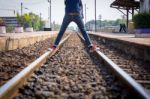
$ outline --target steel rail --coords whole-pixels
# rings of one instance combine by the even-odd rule
[[[56,49],[57,50],[48,51],[46,52],[33,62],[19,73],[14,77],[4,84],[0,89],[0,99],[9,99],[13,97],[15,93],[16,95],[18,88],[20,88],[28,78],[32,75],[34,71],[38,69],[40,66],[41,68],[41,65],[45,63],[48,57],[50,57],[56,53],[67,40],[70,36],[71,35],[70,33],[67,37],[62,40]]]
[[[137,93],[138,96],[143,99],[150,99],[150,93],[148,93],[148,92],[142,85],[137,82],[135,81],[137,80],[135,80],[128,74],[116,64],[110,59],[99,50],[96,50],[95,52],[97,56],[103,60],[107,67],[108,66],[110,68],[113,73],[115,73],[115,75],[121,79],[124,84],[125,84],[136,93]],[[77,33],[80,38],[84,41],[86,40],[80,35],[82,34]]]

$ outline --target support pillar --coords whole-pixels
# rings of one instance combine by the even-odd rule
[[[133,21],[134,13],[134,8],[132,8],[132,19]]]
[[[129,9],[127,7],[127,23],[126,21],[127,29],[128,29],[129,17]]]

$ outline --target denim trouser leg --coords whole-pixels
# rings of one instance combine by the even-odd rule
[[[85,40],[87,46],[90,46],[91,45],[91,41],[89,36],[86,31],[85,28],[82,18],[80,16],[76,16],[74,19],[74,21],[78,26]]]
[[[66,30],[66,29],[71,21],[70,17],[67,15],[65,15],[62,23],[61,28],[54,43],[54,44],[56,47],[59,43],[63,35]]]

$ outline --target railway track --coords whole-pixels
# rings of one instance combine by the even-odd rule
[[[150,95],[148,91],[149,91],[149,85],[147,86],[145,85],[150,83],[149,82],[149,81],[142,80],[136,79],[138,81],[135,81],[131,76],[135,77],[134,76],[134,73],[136,72],[137,74],[137,75],[141,73],[144,75],[146,75],[150,73],[145,74],[144,70],[143,72],[138,72],[141,70],[136,71],[137,69],[133,70],[134,72],[125,72],[126,70],[130,70],[127,68],[133,69],[134,65],[135,64],[128,64],[129,62],[126,63],[127,60],[126,59],[127,57],[116,56],[117,54],[115,53],[119,52],[119,51],[115,49],[114,54],[111,47],[110,49],[109,49],[101,45],[99,45],[100,50],[95,51],[95,52],[98,56],[99,57],[103,60],[104,64],[106,64],[107,67],[108,65],[108,69],[113,72],[113,74],[121,79],[123,83],[127,85],[127,89],[130,88],[131,88],[133,92],[134,89],[134,93],[138,93],[137,94],[140,98],[149,99],[150,97]],[[98,39],[93,39],[93,43],[94,41],[95,43],[99,41],[99,42],[101,41],[99,37]],[[84,39],[79,33],[78,35],[82,38],[80,39],[84,40]],[[113,62],[120,63],[119,66]],[[143,86],[142,88],[141,84],[145,84],[144,88]],[[126,67],[126,69],[125,69],[120,66]],[[146,77],[142,76],[142,77],[146,79]],[[103,44],[105,41],[102,40]],[[134,62],[136,61],[132,61],[130,62]],[[142,67],[139,69],[143,69]],[[147,63],[146,66],[148,66]],[[145,71],[147,71],[146,68]],[[127,56],[126,54],[125,56]],[[144,65],[143,67],[145,67]]]
[[[48,51],[46,52],[42,55],[29,65],[25,68],[12,78],[6,82],[3,86],[0,87],[0,99],[8,99],[12,98],[13,95],[17,93],[15,92],[17,92],[19,87],[21,87],[24,82],[29,78],[34,71],[39,69],[39,68],[46,60],[48,56],[52,56],[59,48],[60,47],[62,46],[62,43],[66,41],[69,36],[67,36],[61,43],[55,51]]]
[[[29,46],[25,47],[21,49],[17,49],[4,52],[0,52],[0,57],[1,55],[0,60],[0,86],[1,86],[6,83],[6,82],[12,78],[22,70],[25,68],[31,63],[38,58],[44,53],[45,53],[45,52],[50,45],[52,45],[54,38],[55,37],[51,38],[50,38],[43,41],[37,42],[36,43]],[[63,37],[63,38],[67,36],[67,35],[66,33]]]
[[[101,41],[99,37],[99,40],[93,36],[92,37],[93,42],[96,42],[100,48],[103,53],[116,64],[125,71],[139,83],[145,87],[143,88],[146,88],[150,93],[150,69],[149,65],[150,67],[150,62],[148,62],[136,59],[130,55],[125,54],[122,52],[113,47],[106,44],[105,45],[105,41]]]
[[[43,41],[41,41],[27,47],[21,48],[23,49],[18,49],[10,51],[4,52],[0,52],[0,57],[1,55],[0,60],[0,86],[1,86],[16,75],[18,73],[31,63],[39,57],[40,57],[53,41],[53,38],[49,38],[51,39],[47,39]]]
[[[69,38],[69,41],[65,43],[60,51],[54,55],[54,52],[47,52],[43,55],[37,60],[30,65],[32,68],[32,66],[36,66],[38,64],[39,70],[34,72],[33,74],[32,72],[38,68],[34,68],[30,74],[33,75],[28,79],[24,78],[23,80],[27,79],[26,83],[22,82],[22,81],[18,81],[17,77],[13,79],[0,88],[0,98],[4,99],[9,98],[11,98],[7,95],[13,95],[14,99],[34,99],[38,98],[43,99],[47,98],[54,99],[108,99],[124,99],[131,98],[132,94],[126,90],[125,89],[124,85],[117,80],[116,79],[101,62],[93,55],[95,54],[89,54],[86,49],[84,45],[81,41],[79,37],[74,34]],[[133,83],[137,85],[137,88],[136,88],[131,91],[136,91],[136,93],[138,93],[140,98],[145,98],[145,99],[149,98],[149,94],[137,83]],[[107,57],[98,51],[97,50],[97,54],[98,54],[107,60],[107,65],[112,62],[108,61]],[[16,95],[11,91],[18,90]],[[46,59],[49,55],[50,53],[51,58],[50,58],[46,61]],[[20,85],[18,87],[16,83],[17,81]],[[131,84],[129,88],[134,88]],[[129,80],[133,81],[129,76]],[[19,87],[23,85],[23,87]],[[115,65],[114,63],[111,64]],[[126,80],[123,81],[127,82]],[[43,64],[45,62],[47,63]],[[13,81],[14,85],[12,83]],[[118,74],[120,73],[115,73]]]

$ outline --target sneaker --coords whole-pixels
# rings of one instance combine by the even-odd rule
[[[52,45],[54,46],[51,46],[49,49],[48,47],[48,51],[52,51],[56,49],[56,46]]]
[[[92,44],[89,48],[89,52],[93,53],[95,51],[101,49],[95,45],[97,44]]]

